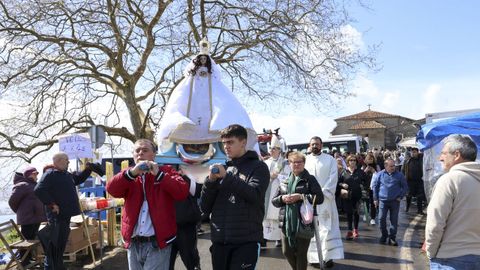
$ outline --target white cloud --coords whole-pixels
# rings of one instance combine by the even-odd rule
[[[380,111],[384,108],[381,107],[381,102],[383,99],[384,95],[375,83],[374,81],[368,78],[364,74],[359,74],[352,83],[352,92],[355,96],[350,97],[345,100],[340,106],[339,110],[333,115],[335,119],[336,118],[358,113],[368,110],[368,105],[371,105],[372,110]]]
[[[358,75],[353,83],[353,92],[356,96],[358,99],[371,98],[377,98],[379,94],[379,90],[378,88],[372,80],[367,78],[363,75]]]
[[[397,91],[393,92],[386,92],[383,96],[381,104],[381,106],[390,112],[396,111],[398,107],[400,98],[400,93]]]
[[[351,47],[352,51],[356,51],[361,49],[365,47],[365,46],[362,33],[357,30],[356,28],[351,25],[344,25],[340,30],[343,35],[344,41]]]
[[[427,88],[423,94],[422,99],[423,97],[423,102],[424,106],[422,106],[423,115],[424,114],[434,112],[436,112],[442,109],[437,107],[442,105],[438,100],[440,94],[441,96],[441,90],[442,88],[440,84],[432,84],[427,87]]]

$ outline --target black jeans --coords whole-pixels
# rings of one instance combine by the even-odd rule
[[[353,228],[358,229],[359,221],[358,203],[360,199],[358,198],[353,197],[350,199],[344,199],[342,200],[344,208],[347,218],[348,230],[352,232]],[[353,227],[352,225],[353,222]]]
[[[31,224],[21,225],[21,232],[25,239],[29,240],[33,240],[36,238],[40,223],[35,223],[37,224]]]
[[[70,231],[70,217],[66,218],[66,217],[57,216],[52,218],[48,218],[49,223],[53,226],[50,235],[50,240],[47,245],[47,248],[45,256],[45,270],[49,270],[51,269],[58,270],[62,270],[66,269],[64,265],[63,259],[63,255],[65,250],[69,235]]]
[[[187,270],[200,269],[200,260],[198,251],[197,246],[197,223],[186,223],[188,224],[177,225],[177,236],[175,240],[172,244],[172,247],[170,261],[170,265],[169,269],[174,270],[175,263],[178,252]]]
[[[409,188],[409,192],[406,197],[407,208],[407,212],[410,207],[412,198],[412,197],[416,197],[417,199],[417,211],[422,213],[423,209],[423,204],[425,197],[424,184],[422,180],[416,180],[414,181],[409,181],[408,184]]]
[[[21,225],[21,232],[23,236],[24,236],[26,240],[33,240],[36,238],[40,223],[35,223],[37,224],[29,224]],[[19,255],[21,259],[24,255],[26,251],[25,250],[21,250]],[[27,260],[32,258],[32,254],[30,252],[29,257],[26,258]],[[26,265],[29,262],[25,262]]]
[[[308,266],[307,255],[308,250],[310,242],[310,239],[306,239],[298,238],[295,239],[295,247],[291,247],[288,242],[286,237],[282,232],[282,252],[287,259],[288,263],[289,263],[293,270],[306,270]]]
[[[376,217],[376,208],[374,204],[373,191],[371,190],[369,190],[369,195],[368,206],[370,207],[366,207],[369,209],[370,218],[372,219],[375,219]]]
[[[256,242],[250,242],[239,244],[223,244],[214,242],[210,248],[210,250],[212,257],[212,270],[251,270],[255,269],[258,260],[260,249],[260,244]]]

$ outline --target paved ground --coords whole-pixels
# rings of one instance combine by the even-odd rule
[[[379,229],[378,226],[370,226],[361,221],[359,230],[360,236],[357,240],[351,241],[344,241],[345,255],[345,259],[336,261],[336,266],[332,269],[357,269],[361,270],[380,269],[384,269],[419,270],[428,269],[428,261],[424,254],[419,251],[423,240],[425,221],[425,216],[417,215],[413,214],[415,207],[412,207],[412,213],[406,213],[402,211],[400,213],[398,237],[400,246],[396,247],[378,244]],[[257,269],[261,270],[286,269],[290,269],[279,248],[275,248],[273,243],[269,242],[266,249],[262,250],[259,262]],[[105,251],[105,255],[102,264],[96,267],[96,269],[127,269],[127,265],[126,252],[121,248],[110,248]],[[210,254],[208,250],[210,244],[208,232],[209,228],[207,224],[202,224],[207,233],[200,236],[198,245],[200,253],[202,269],[210,269],[211,265]],[[87,257],[81,257],[76,262],[69,265],[68,269],[92,269],[91,260]],[[346,231],[346,220],[341,216],[340,224],[343,238]],[[179,258],[175,269],[181,270],[185,269],[181,263]],[[309,269],[317,269],[309,265]],[[405,209],[403,205],[400,209]]]

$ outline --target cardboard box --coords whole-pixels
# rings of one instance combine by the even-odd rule
[[[87,223],[89,226],[93,226],[97,227],[98,225],[98,220],[96,219],[97,218],[87,217]]]
[[[78,216],[73,216],[71,219],[71,225],[76,224],[73,226],[83,226],[83,219],[81,215],[76,215]],[[87,225],[92,226],[98,226],[98,222],[96,218],[92,218],[92,217],[85,216],[85,221]]]
[[[87,233],[86,231],[91,235],[93,234],[97,234],[98,236],[99,227],[97,226],[87,226],[88,230],[86,230],[83,229],[83,227],[82,227],[83,231],[83,235],[86,240],[87,237]]]
[[[79,226],[81,227],[72,227],[70,228],[71,230],[68,241],[66,246],[70,252],[74,251],[79,249],[79,247],[86,246],[88,245],[88,239],[86,231],[85,231],[83,226]],[[97,242],[99,237],[98,230],[98,225],[97,227],[93,226],[88,226],[88,231],[90,235],[91,242]],[[66,251],[67,253],[67,248]]]
[[[71,231],[69,235],[69,238],[66,245],[65,253],[71,253],[76,252],[84,248],[88,247],[89,243],[86,233],[83,226],[70,227]],[[98,226],[88,226],[88,230],[90,234],[90,237],[92,244],[98,243],[99,239]],[[40,229],[44,227],[47,224],[41,224]],[[43,254],[43,249],[39,248],[42,250]]]
[[[70,233],[69,239],[66,246],[65,253],[68,253],[75,252],[88,246],[89,242],[88,243],[88,238],[85,231],[84,231],[83,227],[78,227],[80,228],[74,228],[76,229]],[[88,230],[90,234],[90,239],[92,243],[92,244],[97,243],[99,239],[98,228],[99,227],[88,226]],[[73,236],[72,232],[74,232]]]
[[[83,220],[82,215],[75,215],[77,216],[72,216],[70,220],[71,226],[74,224],[76,224],[76,226],[81,226],[83,224]]]
[[[83,227],[71,227],[70,230],[71,230],[70,232],[67,244],[68,244],[68,242],[78,242],[84,239]]]
[[[89,244],[88,239],[83,239],[83,240],[76,242],[68,242],[65,249],[65,253],[71,253],[76,252],[83,249],[88,247]],[[91,236],[91,241],[92,245],[98,242],[98,233],[95,235]]]

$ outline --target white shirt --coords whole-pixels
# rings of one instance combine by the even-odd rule
[[[145,186],[145,178],[143,174],[142,177],[142,181],[144,200],[141,208],[140,211],[138,220],[133,232],[133,236],[131,237],[140,236],[147,237],[155,235],[154,227],[153,226],[149,212],[149,208],[148,203],[146,199]]]
[[[193,175],[186,173],[188,174],[186,174],[189,179],[190,179],[190,183],[189,192],[192,196],[195,196],[196,190],[196,184],[197,180]]]

